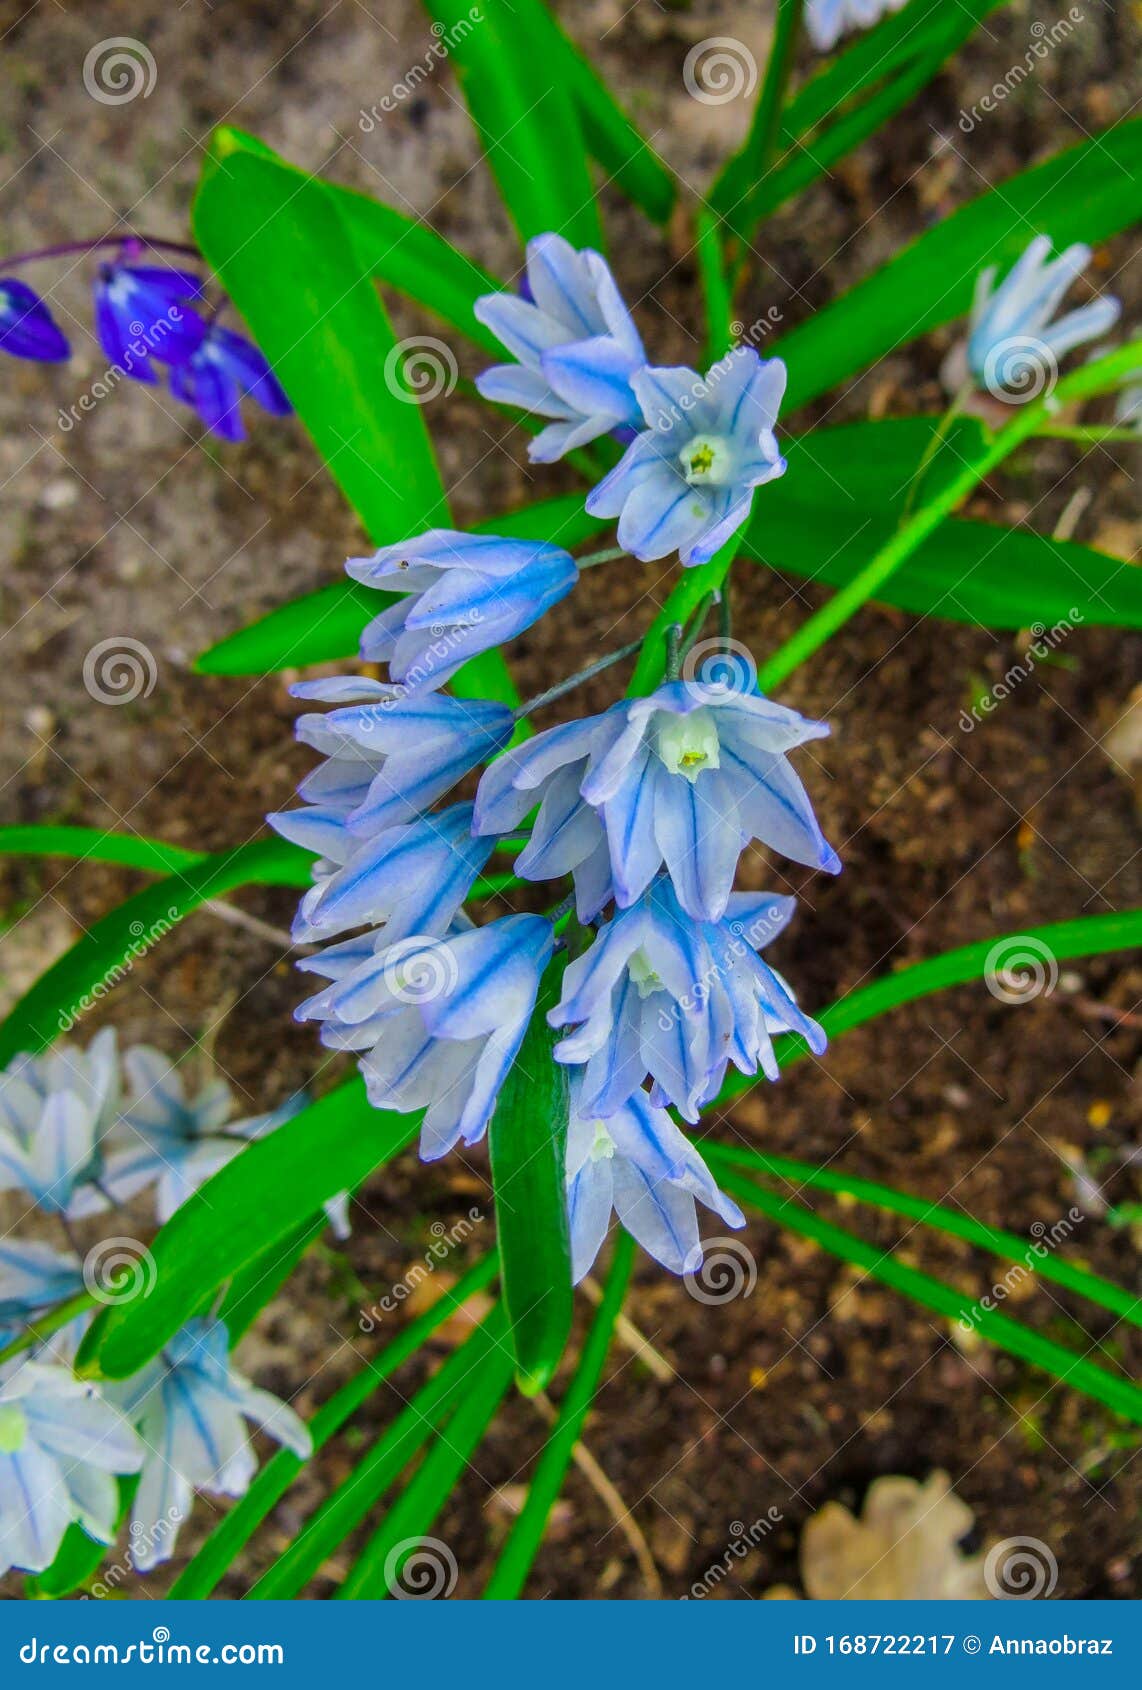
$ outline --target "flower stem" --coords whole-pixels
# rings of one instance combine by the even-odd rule
[[[687,623],[697,606],[707,594],[723,588],[739,543],[739,536],[735,535],[709,562],[685,571],[671,592],[646,637],[633,678],[627,690],[627,696],[636,697],[652,692],[661,680],[665,670],[665,652],[669,628]]]
[[[95,1305],[96,1300],[93,1294],[85,1289],[47,1311],[41,1316],[27,1325],[23,1332],[0,1348],[0,1363],[47,1339],[73,1319]]]
[[[639,650],[643,642],[636,640],[618,649],[520,705],[514,712],[514,719],[519,721],[538,709],[562,696],[574,688]]]
[[[767,691],[779,684],[850,619],[978,484],[1065,403],[1112,389],[1139,361],[1142,343],[1137,341],[1083,367],[1059,382],[1053,392],[1024,408],[922,508],[817,612],[808,619],[762,668],[757,679],[760,690]]]
[[[166,251],[201,260],[199,249],[193,245],[129,233],[111,234],[88,240],[65,242],[0,259],[0,273],[31,263],[65,256],[90,253],[112,246],[120,247],[133,240],[148,249]]]
[[[601,564],[613,561],[629,555],[624,547],[610,547],[595,552],[589,553],[575,560],[580,571]]]
[[[1036,438],[1049,438],[1095,445],[1107,442],[1130,442],[1142,445],[1142,430],[1137,427],[1106,427],[1077,425],[1047,424],[1036,429]]]
[[[727,167],[719,184],[721,202],[726,205],[726,221],[740,243],[749,235],[750,211],[753,197],[768,172],[777,148],[788,87],[800,34],[805,0],[778,0],[774,36],[767,63],[764,83],[758,99],[750,132],[743,147]],[[736,254],[735,281],[740,279],[748,248],[741,246]]]

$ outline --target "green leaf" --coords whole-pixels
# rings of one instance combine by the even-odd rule
[[[385,1599],[395,1591],[415,1593],[422,1588],[415,1569],[411,1570],[407,1586],[401,1582],[404,1568],[418,1550],[473,1457],[511,1383],[513,1360],[509,1348],[494,1347],[480,1367],[473,1370],[458,1404],[417,1471],[368,1541],[336,1594],[340,1599]],[[434,1556],[429,1575],[434,1582],[436,1573],[441,1575],[440,1595],[446,1595],[450,1569]]]
[[[345,1382],[315,1413],[309,1425],[315,1451],[323,1447],[377,1389],[431,1338],[444,1321],[472,1295],[486,1288],[496,1273],[497,1258],[490,1253],[475,1264],[426,1311],[417,1317],[357,1373]],[[288,1449],[280,1448],[262,1467],[246,1492],[220,1522],[172,1586],[171,1598],[196,1599],[208,1597],[257,1529],[306,1465]]]
[[[520,1390],[531,1396],[545,1387],[557,1367],[570,1333],[573,1304],[569,1233],[565,1191],[566,1139],[569,1107],[567,1072],[551,1055],[559,1035],[548,1026],[547,1013],[558,1001],[564,961],[559,956],[546,971],[531,1021],[515,1061],[500,1092],[488,1132],[501,1268],[501,1283]]]
[[[283,1123],[272,1135],[250,1144],[192,1195],[159,1232],[152,1244],[152,1286],[145,1295],[105,1308],[82,1341],[78,1366],[83,1373],[116,1379],[135,1373],[190,1317],[208,1305],[216,1288],[286,1241],[332,1197],[355,1186],[411,1143],[419,1118],[372,1109],[359,1078],[345,1084]]]
[[[422,1387],[340,1485],[325,1500],[297,1534],[287,1550],[247,1593],[249,1599],[268,1600],[294,1597],[320,1569],[323,1562],[360,1523],[407,1466],[495,1350],[504,1343],[504,1321],[498,1304],[483,1322]]]
[[[288,603],[216,645],[200,656],[194,666],[198,672],[231,675],[258,674],[356,656],[360,634],[367,622],[397,596],[380,593],[344,579]],[[597,533],[603,524],[587,515],[579,495],[561,495],[473,525],[475,531],[573,546]]]
[[[526,25],[558,79],[566,86],[574,103],[588,148],[615,184],[655,222],[666,223],[677,199],[678,187],[676,179],[616,101],[603,79],[564,31],[543,0],[512,0],[513,11]]]
[[[597,1390],[616,1321],[620,1315],[633,1264],[635,1246],[629,1234],[619,1229],[603,1295],[579,1358],[577,1368],[560,1405],[558,1417],[538,1462],[526,1498],[483,1593],[485,1599],[514,1599],[520,1595],[541,1543],[549,1515],[560,1492],[588,1412]]]
[[[894,1255],[821,1218],[801,1203],[772,1193],[731,1170],[723,1170],[722,1180],[729,1191],[776,1223],[810,1239],[840,1259],[860,1267],[873,1278],[956,1323],[967,1320],[983,1340],[1037,1366],[1059,1380],[1082,1391],[1137,1424],[1142,1424],[1142,1389],[1003,1314],[983,1309],[968,1296],[927,1274],[903,1264]]]
[[[123,902],[80,937],[67,953],[41,975],[10,1012],[0,1029],[0,1066],[6,1065],[18,1052],[42,1050],[128,975],[133,965],[190,912],[206,901],[247,884],[309,886],[312,856],[281,840],[262,840],[204,858],[150,886]]]
[[[215,132],[194,203],[193,226],[200,246],[279,377],[329,469],[377,544],[395,541],[447,518],[447,505],[421,408],[396,380],[397,342],[376,288],[365,273],[327,190],[318,180],[284,169],[262,146],[236,130],[224,127]]]
[[[278,1294],[308,1249],[328,1226],[327,1217],[322,1213],[298,1225],[291,1234],[245,1264],[231,1279],[218,1311],[219,1317],[226,1325],[231,1349],[235,1346],[263,1309]]]
[[[1142,118],[1121,123],[1005,181],[945,218],[871,276],[774,342],[768,351],[785,359],[789,372],[786,415],[894,350],[941,325],[967,315],[978,272],[991,263],[1010,268],[1045,219],[1057,248],[1077,239],[1097,243],[1131,225],[1138,216],[1137,178],[1142,168]]]
[[[802,24],[805,0],[777,0],[777,13],[763,84],[756,102],[750,129],[742,148],[725,163],[709,195],[710,206],[725,219],[731,234],[745,238],[755,217],[754,205],[764,183],[778,140],[786,104],[786,95]]]
[[[204,860],[204,854],[138,835],[78,826],[27,825],[0,827],[0,853],[8,855],[64,856],[78,860],[109,863],[156,873],[170,873],[188,868]]]
[[[761,1152],[747,1146],[706,1142],[702,1144],[702,1154],[711,1165],[733,1166],[767,1177],[853,1197],[1016,1262],[1041,1277],[1091,1301],[1135,1325],[1142,1326],[1142,1300],[1132,1292],[1052,1254],[1049,1246],[982,1223],[962,1211],[831,1167],[821,1167],[795,1159]]]
[[[551,52],[549,30],[537,27],[534,16],[504,0],[481,0],[479,21],[473,24],[468,0],[426,0],[426,9],[436,19],[489,164],[509,213],[523,241],[551,229],[578,246],[602,247],[602,234],[579,120],[564,73],[564,60]]]
[[[877,590],[875,600],[915,613],[999,629],[1020,629],[1067,620],[1089,626],[1142,626],[1142,572],[1128,562],[1081,544],[987,522],[953,517],[943,522]],[[811,431],[786,443],[788,474],[759,492],[740,554],[825,585],[844,587],[893,536],[904,510],[911,478],[931,443],[936,418],[912,418],[865,422]],[[927,495],[946,466],[959,466],[983,454],[986,440],[978,422],[961,417],[923,483]]]

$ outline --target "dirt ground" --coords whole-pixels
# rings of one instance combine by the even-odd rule
[[[116,826],[193,847],[219,848],[251,838],[310,761],[292,745],[285,684],[197,678],[193,655],[262,611],[334,578],[361,535],[297,423],[254,417],[246,445],[216,448],[161,390],[132,385],[67,430],[59,418],[102,370],[85,295],[89,272],[60,263],[51,295],[78,355],[59,370],[6,360],[0,398],[2,613],[0,820]],[[774,1582],[798,1583],[796,1544],[805,1519],[831,1497],[856,1505],[875,1476],[945,1469],[976,1516],[977,1540],[1033,1535],[1058,1559],[1057,1597],[1142,1595],[1138,1439],[1106,1410],[1000,1353],[958,1344],[949,1326],[784,1231],[757,1222],[743,1235],[758,1268],[755,1292],[711,1309],[643,1258],[626,1312],[666,1366],[616,1347],[584,1440],[643,1534],[663,1594],[679,1597],[771,1506],[782,1522],[715,1587],[717,1597],[760,1597]],[[885,971],[995,933],[1142,903],[1142,847],[1135,790],[1102,745],[1140,679],[1138,635],[1082,627],[970,736],[956,725],[969,698],[1001,677],[1027,641],[873,606],[792,679],[781,696],[835,729],[799,763],[845,871],[835,882],[772,864],[769,882],[801,893],[799,919],[772,954],[813,1009]],[[285,154],[421,215],[489,268],[512,275],[518,256],[446,66],[371,134],[358,121],[429,47],[426,18],[411,1],[173,6],[133,3],[3,5],[2,158],[7,251],[99,234],[121,213],[149,235],[186,239],[188,206],[211,125],[237,121]],[[896,1184],[1022,1234],[1087,1205],[1068,1254],[1138,1292],[1142,1276],[1131,1232],[1106,1225],[1088,1180],[1113,1204],[1140,1200],[1139,959],[1121,954],[1065,967],[1054,991],[1013,1007],[966,986],[887,1015],[706,1125],[711,1132]],[[1018,2],[995,13],[971,45],[888,130],[766,227],[742,314],[802,320],[935,219],[1016,169],[1126,114],[1139,94],[1123,70],[1138,59],[1140,8],[1103,1],[973,135],[957,119],[1024,51],[1043,8]],[[359,1194],[349,1243],[316,1248],[243,1346],[244,1368],[309,1414],[379,1343],[357,1316],[487,1194],[485,1161],[476,1153],[425,1169],[408,1156]],[[202,912],[155,948],[89,1020],[177,1053],[204,1039],[250,1112],[342,1073],[288,1017],[303,990],[280,943]],[[688,184],[701,187],[745,128],[746,104],[703,105],[686,94],[680,66],[692,43],[735,35],[764,60],[770,6],[565,0],[560,14]],[[1133,447],[1028,451],[973,500],[973,512],[1050,531],[1066,512],[1078,539],[1132,558],[1140,535]],[[0,983],[6,1004],[140,878],[98,865],[8,859],[0,871]],[[523,434],[506,419],[455,394],[427,412],[461,523],[573,486],[565,472],[526,468]],[[500,1415],[435,1532],[458,1554],[461,1595],[478,1593],[544,1437],[541,1413],[519,1398]],[[525,692],[637,634],[663,601],[668,571],[600,569],[509,654]],[[615,270],[660,363],[698,358],[702,319],[693,264],[609,193],[604,203]],[[596,1486],[574,1471],[527,1590],[530,1596],[639,1598],[653,1588]],[[376,1397],[289,1493],[220,1594],[237,1596],[285,1545],[423,1376],[424,1359]],[[796,424],[940,409],[937,372],[951,335],[931,335],[798,418]],[[996,1269],[968,1246],[823,1198],[814,1207],[930,1272],[984,1293]],[[1131,1327],[1039,1290],[1017,1308],[1039,1330],[1139,1375],[1142,1345]],[[756,568],[734,581],[735,635],[763,655],[789,633],[822,595]],[[158,71],[151,95],[113,108],[87,95],[81,69],[91,44],[118,34],[145,41]],[[83,687],[83,658],[97,640],[126,635],[155,654],[154,690],[121,709],[95,703]],[[1096,279],[1142,321],[1134,239],[1124,236],[1099,252]],[[272,927],[289,926],[291,894],[261,892],[233,900]],[[358,1533],[309,1590],[324,1597],[351,1563]],[[486,1219],[447,1262],[451,1272],[492,1242]],[[615,695],[608,676],[576,695],[576,709],[600,709]],[[217,1506],[203,1499],[180,1547],[193,1548]],[[401,333],[432,326],[396,301]]]

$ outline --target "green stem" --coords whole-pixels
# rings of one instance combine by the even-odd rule
[[[1036,437],[1073,441],[1093,445],[1109,442],[1127,442],[1142,446],[1142,431],[1137,427],[1104,427],[1060,424],[1042,426],[1036,430]]]
[[[730,160],[716,186],[716,203],[739,242],[748,236],[750,222],[747,199],[757,192],[768,172],[777,147],[788,85],[795,57],[804,11],[804,0],[778,0],[774,37],[767,63],[764,83],[758,99],[748,137],[738,154]]]
[[[514,713],[516,720],[521,720],[545,705],[556,700],[571,690],[640,650],[644,641],[640,639],[631,642],[598,660],[521,704]]]
[[[728,352],[733,338],[731,329],[732,307],[731,291],[716,220],[709,210],[703,208],[698,211],[696,219],[696,251],[703,292],[707,325],[707,363],[715,363]]]
[[[91,1292],[85,1290],[77,1293],[28,1325],[19,1335],[0,1348],[0,1364],[20,1353],[49,1338],[72,1320],[96,1305],[96,1299]]]
[[[1065,403],[1104,391],[1138,363],[1140,343],[1134,343],[1082,368],[1058,383],[1053,392],[1028,405],[988,442],[981,454],[964,466],[930,502],[913,515],[874,557],[779,649],[760,670],[758,688],[766,693],[786,679],[800,664],[838,631],[880,588],[978,484]]]
[[[686,625],[706,595],[722,590],[736,553],[739,537],[735,536],[707,563],[683,572],[648,632],[627,693],[628,698],[642,696],[652,691],[662,680],[666,667],[666,648],[670,629],[677,625]]]

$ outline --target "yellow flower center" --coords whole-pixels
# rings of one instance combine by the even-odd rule
[[[729,441],[718,435],[700,435],[689,441],[679,454],[679,460],[685,480],[692,485],[721,485],[730,480],[733,456]]]
[[[716,724],[712,711],[701,708],[685,716],[667,716],[660,719],[657,729],[657,755],[671,774],[680,774],[693,783],[704,770],[720,767],[720,748]]]
[[[27,1421],[23,1412],[16,1403],[0,1404],[0,1454],[12,1454],[20,1450],[25,1441],[27,1433]]]

